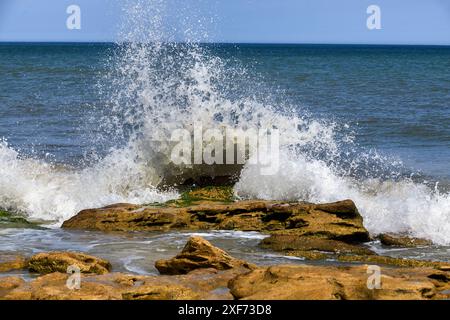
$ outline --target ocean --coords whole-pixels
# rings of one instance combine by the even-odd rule
[[[114,240],[63,231],[56,227],[82,209],[120,202],[147,203],[172,199],[178,196],[176,186],[159,187],[166,176],[175,174],[167,159],[167,146],[160,140],[176,128],[190,128],[200,121],[204,127],[227,126],[241,128],[276,127],[280,130],[281,144],[280,170],[274,175],[261,175],[255,166],[245,165],[234,188],[238,197],[323,202],[352,198],[363,216],[366,228],[374,235],[381,232],[404,232],[436,242],[435,249],[413,249],[397,252],[402,256],[448,260],[450,234],[450,47],[337,45],[126,43],[0,43],[0,208],[17,213],[51,228],[44,231],[0,227],[1,249],[20,249],[20,239],[25,238],[32,244],[57,241],[63,248],[80,248],[79,237],[87,237],[93,241],[91,248],[124,241],[120,237]],[[253,239],[255,251],[258,235],[242,233],[225,234],[218,233],[209,236],[215,239],[235,239],[227,246],[231,250],[243,239]],[[129,241],[135,249],[150,240],[140,239]],[[24,251],[37,251],[39,246],[23,246]],[[111,259],[123,260],[130,247],[123,247],[124,255]],[[174,239],[179,239],[180,233],[173,233]]]

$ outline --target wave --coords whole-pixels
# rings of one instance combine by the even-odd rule
[[[269,176],[260,175],[257,167],[248,167],[244,169],[238,182],[235,187],[236,193],[244,198],[278,199],[289,200],[302,200],[314,202],[331,202],[346,199],[353,199],[364,219],[364,225],[373,234],[388,232],[406,233],[418,237],[427,238],[438,244],[450,244],[450,195],[422,183],[415,182],[409,178],[404,178],[395,181],[376,178],[358,179],[353,177],[340,175],[331,167],[321,160],[309,160],[300,154],[290,155],[285,154],[280,165],[281,169],[277,175]]]
[[[151,172],[141,163],[134,162],[123,150],[105,158],[102,162],[82,170],[75,170],[50,164],[39,160],[23,158],[3,140],[0,144],[0,206],[5,209],[23,213],[31,220],[60,223],[69,218],[82,209],[101,206],[117,202],[143,203],[165,201],[177,197],[177,193],[173,191],[159,192],[150,182]]]
[[[125,19],[118,45],[106,59],[109,72],[102,76],[97,87],[112,108],[101,110],[102,116],[93,118],[100,128],[101,135],[92,138],[97,144],[107,146],[108,154],[96,163],[82,169],[59,167],[42,161],[21,156],[4,142],[0,143],[0,207],[24,213],[32,219],[61,222],[82,209],[120,202],[144,203],[165,201],[177,197],[176,185],[184,180],[202,175],[220,175],[220,167],[175,165],[171,162],[170,153],[173,146],[170,136],[175,129],[185,129],[193,133],[196,124],[201,123],[204,130],[211,128],[257,129],[276,128],[280,134],[280,170],[273,175],[262,175],[258,165],[247,163],[234,173],[240,176],[234,190],[239,197],[320,202],[340,200],[347,198],[353,199],[364,217],[364,223],[370,232],[405,232],[443,244],[450,244],[450,195],[410,177],[405,171],[401,162],[381,155],[373,150],[363,150],[358,147],[348,125],[314,117],[303,107],[291,103],[281,91],[267,85],[238,62],[214,55],[208,46],[200,45],[192,26],[202,26],[202,23],[180,20],[186,24],[183,43],[175,41],[180,29],[172,30],[164,22],[165,12],[178,12],[181,17],[187,17],[185,8],[167,10],[167,2],[135,0],[126,2],[124,6]],[[200,29],[200,41],[206,33]]]

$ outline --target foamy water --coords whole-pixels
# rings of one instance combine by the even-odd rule
[[[119,49],[104,59],[108,72],[101,75],[97,88],[102,92],[108,92],[108,99],[111,109],[96,120],[102,133],[92,141],[123,141],[109,150],[108,154],[93,164],[80,168],[61,166],[21,155],[4,142],[0,143],[0,207],[20,212],[34,220],[54,221],[58,224],[85,208],[96,207],[118,202],[146,203],[167,201],[178,196],[176,191],[162,191],[159,187],[166,177],[179,176],[202,175],[191,167],[174,166],[170,159],[171,146],[170,135],[175,129],[183,128],[193,132],[195,123],[202,123],[203,129],[224,127],[243,129],[277,128],[280,133],[280,170],[272,175],[262,175],[257,165],[245,165],[235,189],[238,197],[326,202],[350,198],[354,200],[364,218],[365,227],[374,234],[381,232],[408,232],[415,236],[428,238],[440,244],[450,244],[450,195],[403,175],[401,162],[358,147],[349,131],[341,131],[348,125],[310,116],[304,107],[285,102],[280,104],[277,92],[251,76],[244,67],[238,64],[232,66],[195,41],[197,34],[187,27],[184,35],[188,42],[184,44],[173,43],[173,30],[164,25],[165,8],[162,1],[153,1],[150,7],[146,1],[131,1],[125,8],[126,16]],[[183,21],[188,25],[193,22]]]

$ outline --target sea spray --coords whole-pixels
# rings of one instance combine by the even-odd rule
[[[444,244],[450,244],[450,197],[448,193],[433,188],[410,175],[400,161],[394,161],[373,150],[359,148],[346,124],[311,116],[304,107],[293,103],[283,92],[268,85],[238,62],[229,60],[214,54],[211,45],[199,44],[206,36],[197,19],[189,19],[191,11],[184,7],[168,9],[166,1],[127,1],[124,7],[124,24],[117,44],[106,58],[106,66],[109,71],[101,77],[97,87],[110,108],[102,110],[104,116],[91,119],[97,123],[102,134],[91,138],[109,152],[96,162],[82,168],[59,166],[19,154],[4,142],[0,144],[0,207],[21,212],[33,219],[61,222],[82,209],[120,202],[146,203],[171,199],[178,196],[170,184],[161,189],[161,183],[169,176],[176,176],[186,179],[191,175],[210,174],[208,170],[197,170],[175,165],[170,161],[171,148],[170,137],[174,130],[183,129],[193,132],[196,123],[201,123],[204,130],[224,127],[243,130],[276,128],[280,135],[280,170],[271,175],[262,175],[257,165],[245,165],[234,190],[239,197],[324,202],[349,198],[354,200],[363,216],[366,227],[373,233],[386,232],[406,232]],[[180,26],[174,29],[166,19],[173,14],[184,17]]]

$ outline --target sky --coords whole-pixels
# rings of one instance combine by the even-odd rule
[[[165,17],[166,23],[177,25],[178,30],[185,28],[197,28],[195,21],[188,26],[179,23],[179,19],[194,17],[209,22],[202,24],[203,32],[208,33],[207,41],[220,42],[273,43],[337,43],[388,44],[425,44],[450,45],[450,0],[216,0],[166,0],[170,4]],[[0,41],[117,41],[119,26],[124,16],[123,7],[124,0],[0,0]],[[69,5],[78,5],[81,11],[81,29],[68,29],[66,23],[69,16],[66,12]],[[371,5],[377,5],[380,9],[381,29],[369,30],[367,26],[368,13],[367,8]],[[182,8],[183,18],[173,13]],[[155,0],[148,0],[148,8],[151,8]],[[176,38],[183,42],[183,31]]]

